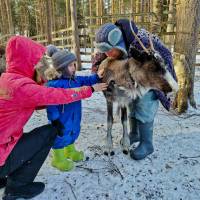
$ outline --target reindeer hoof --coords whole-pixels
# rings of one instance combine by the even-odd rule
[[[115,154],[114,151],[111,151],[110,154],[112,156]]]
[[[123,150],[123,153],[126,155],[128,155],[128,151],[127,150]]]
[[[104,155],[109,156],[109,155],[112,156],[115,154],[114,151],[112,151],[109,153],[106,151],[104,151]]]

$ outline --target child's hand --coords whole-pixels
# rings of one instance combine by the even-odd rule
[[[97,74],[99,78],[103,78],[104,73],[104,69],[99,69],[101,70],[98,70]]]
[[[100,84],[96,84],[91,87],[95,90],[94,91],[98,92],[99,91],[103,91],[107,89],[108,85],[105,83],[98,83]]]

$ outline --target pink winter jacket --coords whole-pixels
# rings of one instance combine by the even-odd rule
[[[36,107],[41,106],[47,105],[64,104],[72,102],[77,101],[84,98],[90,97],[92,93],[91,87],[84,87],[80,89],[70,89],[48,88],[47,87],[38,85],[33,79],[34,71],[34,67],[42,57],[45,51],[45,47],[25,37],[21,36],[13,36],[9,41],[6,48],[6,56],[7,68],[6,72],[1,75],[0,80],[0,166],[4,165],[7,158],[14,147],[22,135],[24,126],[31,116],[34,111]]]

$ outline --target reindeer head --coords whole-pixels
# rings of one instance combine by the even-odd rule
[[[104,76],[102,81],[108,83],[108,92],[112,93],[115,89],[127,91],[128,96],[134,99],[139,96],[143,96],[147,92],[152,89],[160,90],[167,94],[173,90],[177,91],[177,84],[176,82],[166,68],[163,61],[161,57],[155,57],[160,56],[159,54],[155,56],[156,55],[148,55],[142,52],[142,56],[136,49],[132,49],[132,54],[134,50],[137,60],[133,58],[128,59],[124,60],[113,60],[108,58],[103,61],[99,67],[99,69],[104,68]]]
[[[107,82],[108,84],[112,83],[112,89],[114,86],[114,84],[120,89],[128,90],[132,94],[132,98],[136,98],[138,96],[142,96],[151,89],[161,90],[166,94],[172,91],[178,91],[178,85],[169,72],[163,59],[159,53],[154,49],[153,43],[149,35],[150,49],[147,49],[142,42],[135,33],[133,29],[130,20],[130,27],[133,34],[136,39],[137,39],[143,50],[142,52],[138,50],[132,46],[129,53],[132,58],[125,60],[113,60],[108,58],[99,66],[105,69],[105,75],[103,81]]]
[[[178,87],[176,82],[173,78],[172,76],[167,69],[167,68],[163,59],[158,52],[154,51],[152,51],[148,54],[144,51],[139,51],[133,47],[131,47],[130,50],[130,54],[131,54],[133,58],[130,58],[128,61],[129,70],[130,74],[134,80],[135,80],[139,87],[161,90],[162,91],[166,94],[172,91],[177,91]]]

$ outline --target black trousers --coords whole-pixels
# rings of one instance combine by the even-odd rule
[[[7,186],[15,187],[27,184],[33,181],[45,160],[53,144],[57,134],[57,130],[51,125],[45,125],[35,129],[28,133],[23,134],[23,135],[18,142],[7,159],[5,165],[0,168],[0,178],[7,177]]]

